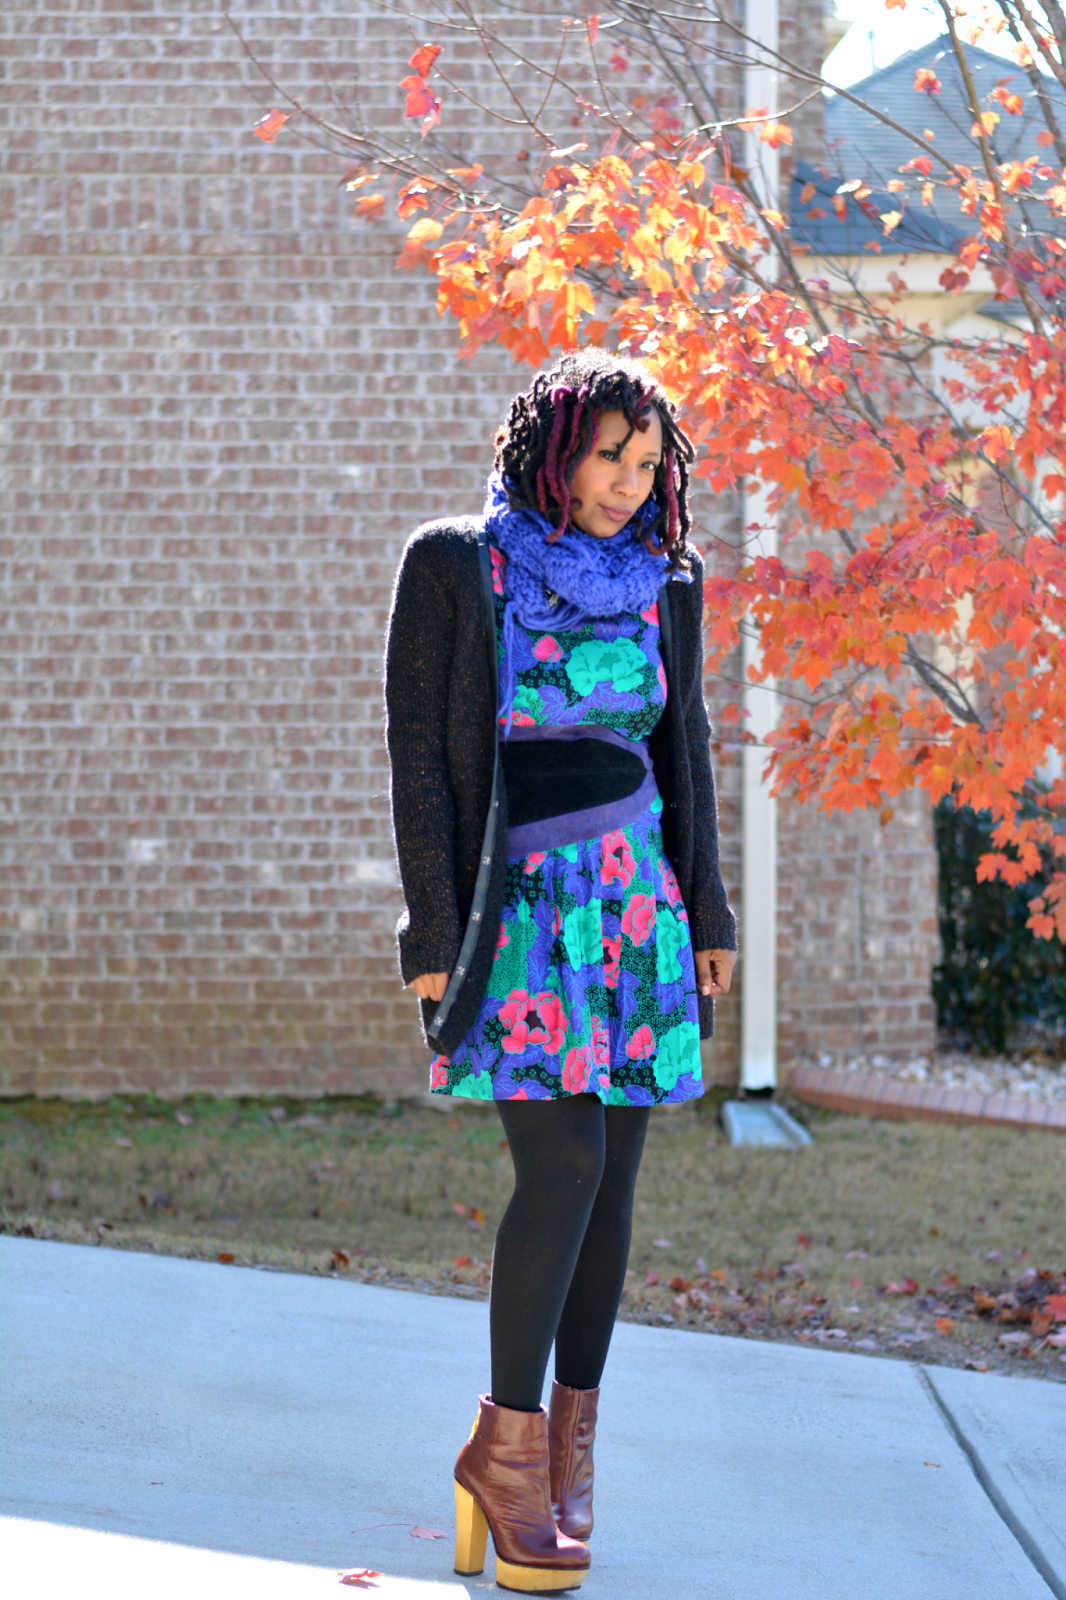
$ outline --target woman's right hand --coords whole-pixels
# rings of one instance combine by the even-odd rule
[[[413,980],[409,986],[416,992],[420,999],[438,1002],[443,999],[449,979],[449,974],[445,973],[424,974]]]

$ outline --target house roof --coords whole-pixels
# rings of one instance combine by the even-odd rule
[[[930,206],[921,206],[908,192],[908,203],[901,208],[901,195],[887,193],[887,182],[921,151],[903,135],[836,94],[825,101],[826,162],[817,166],[797,160],[791,186],[790,213],[794,240],[820,254],[850,254],[862,251],[869,242],[879,240],[883,254],[951,249],[954,241],[969,230],[953,190],[936,189]],[[850,86],[851,92],[907,129],[932,131],[934,147],[953,163],[976,167],[980,158],[969,132],[973,122],[962,76],[946,33]],[[997,162],[1024,158],[1038,149],[1034,136],[1045,124],[1026,71],[1009,60],[973,46],[964,47],[982,109],[993,108],[1001,114],[990,140]],[[873,192],[860,204],[849,195],[842,219],[831,204],[842,180],[861,178]],[[1023,114],[1014,116],[987,98],[999,82],[1023,100]],[[931,68],[941,84],[939,95],[914,90],[917,69]],[[1041,77],[1061,119],[1066,123],[1066,96],[1053,78]],[[902,209],[905,219],[887,236],[879,215]],[[804,203],[800,197],[806,184],[815,184],[816,194]],[[1048,226],[1041,206],[1041,225]]]

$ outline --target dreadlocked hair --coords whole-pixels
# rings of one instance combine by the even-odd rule
[[[505,480],[512,509],[536,509],[553,521],[550,543],[562,536],[570,521],[570,486],[575,471],[593,445],[598,412],[621,410],[631,428],[618,448],[624,448],[635,431],[646,432],[652,407],[660,414],[664,453],[655,473],[653,494],[659,514],[647,529],[645,544],[652,554],[666,553],[671,568],[682,566],[691,522],[687,501],[694,446],[678,422],[675,407],[641,362],[594,346],[563,356],[551,370],[538,374],[529,388],[513,399],[506,420],[495,434],[495,468]]]

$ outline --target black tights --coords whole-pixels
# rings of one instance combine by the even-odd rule
[[[648,1107],[606,1107],[593,1095],[583,1094],[556,1101],[497,1101],[515,1168],[515,1190],[497,1234],[493,1259],[490,1308],[492,1399],[507,1408],[533,1412],[539,1408],[549,1351],[555,1341],[555,1376],[559,1383],[578,1390],[598,1387],[624,1283],[630,1244],[633,1196],[649,1118]]]

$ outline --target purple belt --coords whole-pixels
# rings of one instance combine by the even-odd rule
[[[637,820],[658,796],[657,786],[646,741],[631,740],[612,729],[594,724],[576,725],[515,725],[501,749],[510,800],[514,788],[513,814],[521,815],[558,803],[598,788],[611,794],[610,799],[574,809],[562,809],[508,827],[508,858],[512,860],[594,838]],[[615,748],[620,756],[613,762],[607,750],[592,749],[593,761],[585,760],[583,772],[580,745],[589,753],[589,740]],[[568,775],[566,744],[575,745],[573,771]],[[544,744],[542,764],[531,745]]]

